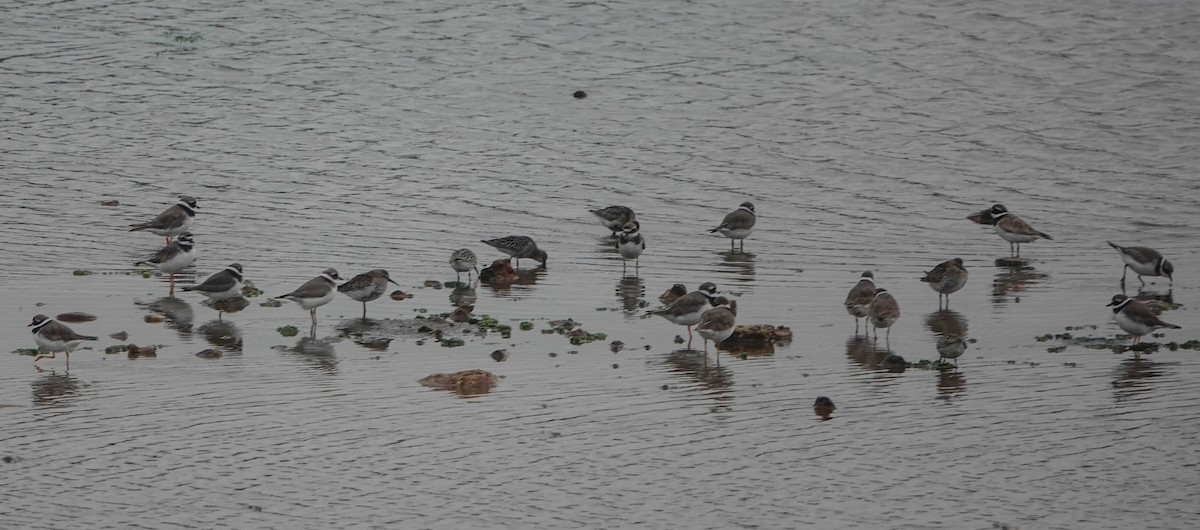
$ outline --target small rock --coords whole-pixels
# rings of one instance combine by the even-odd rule
[[[210,348],[199,351],[195,355],[198,357],[208,359],[214,359],[221,358],[223,354],[221,350],[217,349]]]
[[[494,361],[498,362],[502,362],[508,359],[510,353],[505,349],[499,349],[492,352],[490,356]]]
[[[573,93],[573,97],[576,99],[582,99],[587,97],[587,95],[585,91],[581,90],[578,90]]]
[[[166,321],[166,316],[158,313],[152,313],[144,316],[144,321],[147,323],[160,323]]]
[[[824,420],[829,419],[836,407],[831,399],[825,396],[821,396],[816,399],[813,408],[814,408],[814,412]]]
[[[119,206],[119,201],[114,199],[109,199],[111,200],[104,200],[100,202],[100,205],[103,206],[112,207]]]
[[[414,297],[412,294],[406,293],[400,290],[396,290],[390,294],[391,299],[398,301],[400,301]]]
[[[624,342],[617,340],[619,341],[613,341],[610,345],[610,352],[616,353],[624,349]]]
[[[66,312],[68,313],[63,313],[56,316],[56,320],[63,322],[74,323],[79,323],[95,321],[97,317],[91,314],[80,312]]]
[[[128,333],[124,331],[114,333],[110,335],[110,338],[121,341],[126,341],[128,338]]]
[[[128,358],[132,359],[139,358],[152,358],[156,357],[157,346],[152,346],[140,347],[130,342],[127,347]]]
[[[428,280],[424,282],[424,286],[428,288],[439,289],[443,289],[443,283],[437,280]]]

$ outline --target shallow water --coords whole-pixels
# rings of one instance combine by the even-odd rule
[[[1176,265],[1170,330],[1159,342],[1200,339],[1193,297],[1198,288],[1198,131],[1191,111],[1200,94],[1194,2],[1149,3],[804,2],[489,4],[303,4],[272,2],[15,3],[0,18],[0,80],[4,93],[0,211],[1,320],[0,379],[1,526],[28,528],[628,527],[1187,528],[1196,518],[1200,377],[1196,351],[1160,351],[1143,359],[1034,339],[1078,326],[1097,326],[1071,333],[1114,338],[1119,332],[1104,305],[1118,289],[1121,262],[1104,240],[1156,247]],[[222,319],[190,292],[171,298],[164,280],[127,274],[162,244],[155,235],[126,232],[186,193],[198,196],[197,265],[180,279],[186,285],[237,261],[266,296],[283,294],[330,266],[346,277],[382,266],[415,298],[371,302],[369,317],[397,319],[452,310],[452,300],[475,297],[476,310],[515,327],[511,337],[469,335],[459,349],[402,336],[378,350],[342,336],[362,307],[342,296],[320,309],[316,337],[281,337],[278,326],[308,327],[308,314],[294,305],[249,308]],[[788,325],[796,338],[768,355],[702,355],[674,343],[683,328],[642,314],[670,284],[708,281],[739,298],[739,322]],[[446,261],[454,248],[471,247],[484,263],[501,256],[477,241],[509,234],[532,235],[550,255],[548,266],[503,289],[481,284],[473,294],[423,287],[425,280],[454,280]],[[101,318],[72,327],[103,338],[65,363],[6,353],[34,346],[26,325],[35,313],[92,312]],[[866,268],[899,299],[903,314],[886,342],[859,339],[841,301]],[[1022,245],[1027,267],[996,265],[1008,245],[965,216],[998,201],[1056,239]],[[614,203],[636,209],[649,245],[635,278],[625,276],[607,233],[586,211]],[[912,361],[936,359],[934,331],[963,327],[972,340],[956,371],[888,370],[881,360],[892,352]],[[489,394],[467,398],[417,384],[427,374],[478,368],[504,378]],[[940,261],[962,256],[971,276],[945,313],[919,276]],[[707,230],[745,199],[756,203],[760,222],[741,253]],[[579,347],[539,330],[566,316],[609,338]],[[161,345],[156,359],[102,354],[118,330],[135,343]],[[824,394],[838,405],[829,422],[814,416],[811,403]],[[212,346],[225,351],[218,360],[193,355]],[[163,324],[143,321],[150,311],[171,317]],[[501,347],[511,354],[502,364],[488,356]],[[1168,291],[1157,278],[1145,290]]]

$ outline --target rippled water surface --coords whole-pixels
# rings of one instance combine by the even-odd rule
[[[1200,339],[1197,315],[1200,58],[1200,4],[1193,2],[609,2],[84,2],[10,2],[1,8],[0,263],[0,418],[0,526],[7,528],[675,528],[1190,528],[1200,516],[1200,354],[1187,348],[1135,358],[1039,335],[1065,333],[1115,340],[1120,332],[1104,304],[1117,292],[1122,263],[1104,240],[1157,247],[1176,264],[1176,279],[1129,287],[1180,304],[1162,317],[1183,327],[1149,341]],[[223,318],[190,292],[169,296],[165,280],[131,274],[163,241],[126,229],[169,206],[182,193],[197,196],[197,263],[179,279],[188,285],[236,261],[267,296],[284,294],[330,266],[349,276],[382,266],[415,298],[371,302],[367,324],[356,321],[362,306],[342,295],[321,309],[313,337],[301,308],[251,306]],[[674,342],[685,329],[644,313],[673,282],[693,287],[706,280],[739,300],[738,322],[790,326],[795,339],[768,352],[696,352]],[[517,284],[458,291],[425,287],[426,280],[450,281],[449,252],[468,246],[486,263],[501,256],[478,241],[510,234],[532,235],[550,255],[545,270],[526,268]],[[356,336],[397,319],[444,312],[474,297],[475,312],[514,327],[512,336],[469,334],[457,349],[409,335],[372,343]],[[8,353],[35,345],[26,325],[35,313],[94,312],[99,320],[71,326],[102,338],[74,354],[72,364]],[[865,341],[841,306],[849,287],[867,269],[898,298],[903,314],[887,340]],[[1055,239],[1022,245],[1026,265],[997,264],[1009,245],[965,216],[999,201]],[[621,203],[636,209],[649,245],[639,269],[624,273],[609,236],[586,210]],[[911,362],[936,359],[936,335],[951,329],[972,339],[956,370],[889,370],[883,359],[893,352]],[[427,374],[485,368],[503,379],[490,393],[469,398],[419,385]],[[963,257],[971,278],[943,312],[921,273],[952,257]],[[746,199],[759,209],[758,226],[740,253],[706,230]],[[581,346],[540,330],[568,316],[608,338]],[[120,330],[134,343],[160,345],[156,359],[103,353]],[[825,394],[839,407],[828,422],[813,414],[813,400]],[[225,352],[218,360],[193,355],[208,347]],[[275,330],[288,324],[303,332],[286,338]]]

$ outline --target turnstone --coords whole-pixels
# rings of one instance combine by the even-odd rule
[[[336,281],[341,279],[336,270],[329,267],[316,277],[306,282],[290,293],[272,298],[276,299],[287,299],[297,302],[304,310],[309,310],[314,330],[316,325],[316,308],[326,304],[333,299],[336,288]]]
[[[181,196],[178,202],[165,210],[149,222],[131,225],[130,231],[136,231],[147,230],[157,235],[164,236],[169,244],[172,237],[182,234],[188,231],[193,222],[197,206],[195,198],[188,196]]]
[[[1119,293],[1113,297],[1107,307],[1113,307],[1114,319],[1122,330],[1133,335],[1132,344],[1138,344],[1142,336],[1150,333],[1159,328],[1165,328],[1180,329],[1180,326],[1164,322],[1144,303]]]
[[[615,235],[623,230],[623,227],[630,222],[635,220],[636,216],[632,209],[624,206],[614,205],[607,208],[588,210],[599,219],[601,223]]]
[[[391,280],[387,271],[383,269],[376,269],[358,275],[336,287],[338,291],[363,304],[363,319],[366,320],[366,303],[379,298],[385,293],[389,282],[398,286],[400,285]]]
[[[743,202],[738,209],[726,215],[721,224],[708,232],[718,232],[722,235],[731,239],[731,250],[734,250],[734,240],[740,240],[740,244],[739,249],[744,249],[744,239],[750,235],[756,222],[756,216],[754,205],[750,202]]]
[[[488,240],[482,240],[482,242],[496,248],[512,257],[517,259],[516,265],[519,267],[519,259],[524,258],[531,258],[540,262],[544,265],[546,263],[547,253],[539,248],[532,238],[525,236],[510,235],[504,237]]]
[[[687,326],[689,336],[688,349],[691,349],[692,326],[700,322],[703,312],[711,308],[717,291],[716,285],[710,282],[705,282],[698,289],[679,298],[667,306],[646,312],[648,314],[661,316],[675,324]]]
[[[35,341],[40,348],[50,352],[46,354],[40,354],[34,358],[34,362],[44,358],[54,359],[57,352],[65,352],[66,356],[67,370],[69,367],[70,353],[78,347],[84,340],[97,340],[98,337],[78,334],[66,325],[44,315],[40,314],[33,317],[32,322],[27,326],[32,328]]]
[[[645,243],[644,239],[640,234],[640,224],[635,220],[629,222],[624,225],[623,230],[618,236],[616,244],[616,248],[623,259],[623,269],[624,271],[626,259],[635,259],[635,269],[640,265],[640,254],[645,250]]]
[[[460,281],[460,276],[461,272],[468,272],[468,277],[469,283],[471,278],[470,271],[474,269],[476,276],[480,273],[477,267],[477,258],[474,252],[468,249],[464,248],[453,251],[448,262],[456,273],[456,279]]]
[[[857,335],[859,318],[867,316],[867,309],[870,303],[874,300],[876,289],[873,282],[873,274],[870,270],[862,273],[859,281],[854,285],[848,294],[845,302],[845,306],[848,313],[855,318],[855,323],[856,327],[855,332]]]
[[[1036,230],[1029,223],[1010,213],[1002,204],[996,204],[989,208],[966,217],[976,223],[991,225],[999,236],[1010,243],[1010,255],[1014,255],[1015,246],[1015,257],[1020,257],[1020,244],[1032,242],[1039,238],[1053,240],[1051,236]]]
[[[968,277],[968,272],[964,267],[962,258],[955,258],[938,265],[926,273],[920,280],[929,284],[930,288],[939,293],[939,309],[941,306],[942,296],[945,295],[947,309],[949,302],[949,294],[956,292],[964,286]]]
[[[711,340],[717,346],[732,335],[736,326],[736,301],[729,300],[724,297],[716,297],[712,303],[714,307],[703,312],[699,321],[696,325],[696,330],[704,340],[705,353],[707,356],[707,342]]]
[[[194,242],[190,232],[183,232],[175,241],[168,244],[149,259],[134,264],[141,265],[149,264],[158,270],[169,274],[169,286],[173,294],[175,274],[190,266],[194,261]]]
[[[1120,285],[1124,286],[1128,269],[1132,269],[1138,276],[1140,281],[1144,284],[1143,276],[1165,276],[1173,283],[1174,266],[1156,250],[1145,247],[1123,247],[1108,241],[1108,244],[1117,250],[1125,264]]]
[[[688,293],[686,286],[677,282],[670,288],[663,292],[659,297],[660,302],[665,305],[669,305],[676,300]]]
[[[894,297],[883,288],[877,288],[875,296],[872,302],[868,305],[867,312],[867,318],[875,329],[876,339],[878,328],[888,328],[886,337],[890,339],[890,327],[897,321],[900,316],[900,310],[897,302]]]

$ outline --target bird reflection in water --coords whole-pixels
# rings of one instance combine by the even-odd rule
[[[733,250],[729,251],[716,252],[721,257],[721,261],[718,265],[718,271],[722,273],[730,273],[729,277],[737,281],[744,282],[754,281],[755,275],[755,254],[738,250]]]
[[[644,280],[639,277],[631,276],[624,276],[616,283],[616,295],[621,304],[622,310],[625,315],[626,319],[634,319],[639,317],[644,303],[645,289],[645,285]]]
[[[337,372],[338,361],[335,355],[335,351],[333,345],[323,340],[316,339],[315,337],[310,336],[301,338],[297,344],[290,351],[297,354],[302,358],[307,361],[309,365],[317,371],[332,374]]]
[[[164,297],[148,302],[134,301],[135,307],[148,311],[161,314],[166,317],[165,325],[178,333],[182,338],[191,334],[195,315],[192,306],[187,302],[179,298],[171,297]]]
[[[1163,369],[1170,363],[1154,362],[1143,356],[1141,359],[1128,359],[1114,368],[1114,379],[1112,383],[1115,393],[1116,402],[1124,402],[1141,396],[1154,388],[1149,384],[1164,374]]]
[[[223,314],[228,313],[232,314],[242,311],[250,305],[248,300],[244,297],[240,295],[229,299],[219,300],[205,299],[200,304],[218,311],[218,320],[223,319]]]
[[[1138,293],[1131,298],[1145,302],[1159,302],[1167,304],[1174,304],[1172,289],[1168,289],[1167,291],[1152,291],[1139,288]],[[1121,294],[1125,294],[1123,290]]]
[[[882,368],[881,363],[893,352],[884,346],[882,347],[875,341],[862,336],[855,335],[847,340],[846,345],[847,357],[865,369],[870,370],[878,370]]]
[[[37,406],[58,407],[68,406],[74,398],[80,397],[80,381],[68,373],[61,374],[52,371],[43,375],[31,383],[32,391],[32,403]]]
[[[365,348],[377,351],[386,351],[393,339],[372,333],[375,329],[380,327],[383,321],[374,319],[353,318],[344,320],[336,326],[339,336],[349,338],[355,343]]]
[[[243,340],[241,332],[234,323],[228,321],[218,320],[212,320],[199,326],[197,330],[208,343],[226,352],[242,352]]]
[[[1030,265],[1031,261],[1021,258],[999,258],[995,263],[998,271],[993,281],[993,302],[999,304],[1008,302],[1007,296],[1012,296],[1014,302],[1019,303],[1021,294],[1025,292],[1028,288],[1044,279],[1048,275],[1038,272]]]
[[[531,286],[537,283],[547,270],[544,263],[533,269],[517,269],[511,265],[511,260],[505,259],[498,259],[491,265],[483,269],[480,274],[480,282],[490,287],[497,296],[507,296],[512,290],[513,286]],[[500,262],[508,262],[506,264]]]
[[[938,373],[937,389],[939,398],[947,399],[956,394],[960,394],[964,391],[966,382],[965,376],[960,372],[956,370],[945,370]]]
[[[670,352],[666,358],[669,372],[683,375],[687,378],[696,382],[720,401],[729,401],[733,400],[732,391],[733,383],[731,371],[727,368],[707,363],[706,356],[701,351],[683,349]]]

